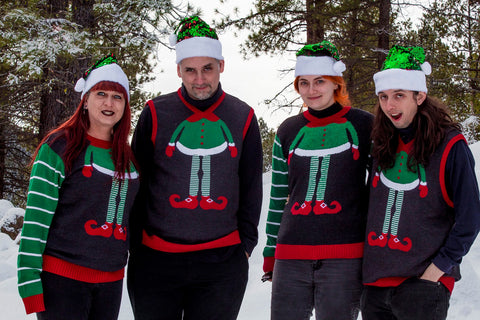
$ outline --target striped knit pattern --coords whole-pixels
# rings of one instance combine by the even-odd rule
[[[43,144],[40,149],[33,165],[32,169],[23,229],[22,228],[21,240],[18,257],[18,285],[20,296],[24,298],[44,293],[43,292],[40,276],[43,260],[42,256],[45,248],[50,226],[57,206],[60,188],[65,178],[64,165],[62,160],[51,148],[48,144]]]
[[[283,156],[282,145],[277,135],[275,138],[273,149],[272,174],[272,181],[269,208],[266,226],[267,242],[263,254],[266,257],[274,257],[277,241],[277,237],[283,212],[288,196],[289,191],[288,188],[288,168],[287,159]]]

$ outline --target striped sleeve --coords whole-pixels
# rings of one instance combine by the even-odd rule
[[[274,142],[272,160],[272,182],[271,187],[269,207],[266,225],[267,242],[263,252],[264,257],[274,257],[275,253],[278,232],[283,212],[288,196],[288,167],[287,160],[284,155],[281,142],[277,135]]]
[[[35,160],[32,169],[27,198],[27,203],[19,250],[17,263],[18,281],[18,287],[20,295],[23,300],[27,314],[34,312],[39,312],[44,310],[43,296],[43,290],[40,278],[40,274],[42,270],[43,255],[50,226],[57,206],[60,187],[65,177],[64,170],[64,165],[62,159],[53,151],[49,145],[45,143],[41,147]]]

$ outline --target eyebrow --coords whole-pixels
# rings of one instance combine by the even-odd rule
[[[319,76],[315,78],[312,80],[324,79],[323,76]],[[301,81],[302,80],[306,81],[310,81],[307,79],[302,77],[301,76],[299,80]]]

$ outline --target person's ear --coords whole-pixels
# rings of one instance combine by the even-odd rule
[[[417,96],[416,97],[417,105],[419,106],[425,101],[427,94],[424,92],[418,92]]]

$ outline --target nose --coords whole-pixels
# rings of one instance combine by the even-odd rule
[[[114,99],[115,99],[113,95],[108,95],[108,97],[104,100],[106,105],[111,106],[114,104]]]
[[[204,82],[205,78],[203,73],[201,71],[197,71],[199,72],[196,72],[195,77],[195,82],[200,84]]]

